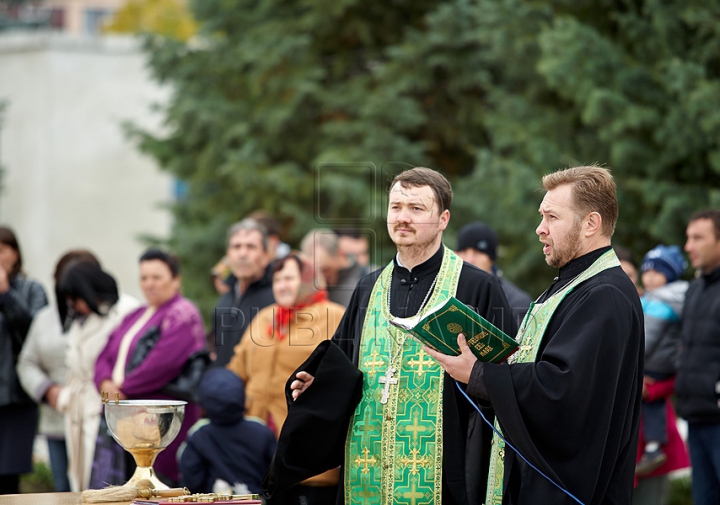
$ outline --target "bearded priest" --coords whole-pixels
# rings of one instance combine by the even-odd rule
[[[574,167],[546,175],[542,181],[546,192],[539,208],[541,220],[536,230],[547,264],[560,270],[552,285],[531,306],[518,332],[519,350],[504,364],[481,363],[474,358],[461,336],[458,341],[463,353],[455,358],[429,351],[452,376],[468,386],[467,392],[493,406],[503,435],[526,459],[520,458],[498,435],[494,435],[486,505],[583,504],[631,505],[643,379],[644,329],[641,304],[634,285],[622,269],[610,242],[618,216],[615,182],[607,169],[595,166]]]

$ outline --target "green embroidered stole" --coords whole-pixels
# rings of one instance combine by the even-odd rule
[[[579,284],[605,270],[620,265],[614,250],[610,249],[596,260],[591,266],[580,274],[567,285],[551,296],[542,304],[531,304],[515,339],[521,344],[515,354],[508,359],[508,363],[527,363],[536,361],[537,353],[552,316],[554,312],[567,295]],[[499,438],[497,434],[493,434],[486,500],[485,505],[502,505],[504,471],[505,443]],[[495,421],[495,428],[500,431],[499,423]]]
[[[344,495],[346,504],[432,504],[441,505],[442,487],[443,370],[436,361],[426,354],[419,343],[407,334],[387,322],[390,317],[388,299],[394,263],[390,262],[375,283],[370,299],[361,336],[358,367],[363,373],[362,398],[354,414],[348,433],[345,456]],[[450,297],[455,296],[463,261],[446,247],[433,292],[423,310],[433,307]],[[382,395],[385,388],[389,396]]]

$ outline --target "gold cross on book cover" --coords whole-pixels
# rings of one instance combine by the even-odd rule
[[[390,319],[389,323],[407,332],[423,344],[437,351],[447,355],[461,355],[457,340],[458,334],[462,333],[466,338],[468,345],[475,356],[481,361],[495,363],[501,362],[518,349],[519,344],[505,333],[455,297],[451,297],[425,312],[416,316],[408,318],[395,317]]]

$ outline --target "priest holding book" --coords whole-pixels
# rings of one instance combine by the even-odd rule
[[[644,335],[642,309],[635,287],[624,273],[610,244],[618,214],[615,184],[608,170],[591,165],[555,172],[542,178],[546,192],[539,209],[541,220],[537,230],[547,264],[560,270],[552,285],[533,303],[516,336],[521,346],[504,364],[486,363],[477,360],[460,336],[457,340],[463,354],[454,358],[426,349],[458,381],[467,384],[467,393],[493,406],[502,436],[494,435],[485,505],[574,504],[597,504],[630,505],[632,496],[643,378]]]
[[[410,334],[388,322],[391,318],[416,316],[454,296],[511,336],[515,334],[510,309],[497,278],[463,261],[442,243],[443,232],[449,223],[452,190],[448,181],[436,171],[419,167],[400,173],[390,184],[387,223],[389,235],[397,247],[397,254],[388,266],[360,279],[330,347],[324,346],[301,367],[290,387],[295,401],[289,410],[289,416],[280,438],[275,462],[266,479],[271,493],[280,489],[289,465],[288,458],[294,444],[314,435],[302,421],[304,412],[314,405],[321,410],[343,410],[343,405],[325,405],[322,399],[312,398],[330,381],[320,373],[330,368],[312,362],[319,353],[326,351],[324,360],[335,350],[362,371],[360,402],[350,402],[348,418],[337,421],[350,429],[339,429],[338,441],[326,433],[321,433],[322,444],[297,465],[315,468],[327,445],[336,445],[326,452],[338,455],[342,478],[337,504],[481,504],[484,498],[489,452],[490,432],[455,386],[455,382]],[[348,382],[337,380],[332,382],[334,389]]]

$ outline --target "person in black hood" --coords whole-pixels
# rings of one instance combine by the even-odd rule
[[[261,493],[262,478],[269,466],[276,447],[276,440],[273,432],[262,422],[244,417],[245,405],[245,394],[243,381],[231,371],[223,368],[213,368],[204,375],[200,388],[201,402],[209,422],[195,431],[188,439],[180,460],[181,483],[195,493],[224,492],[231,491],[236,494]]]

